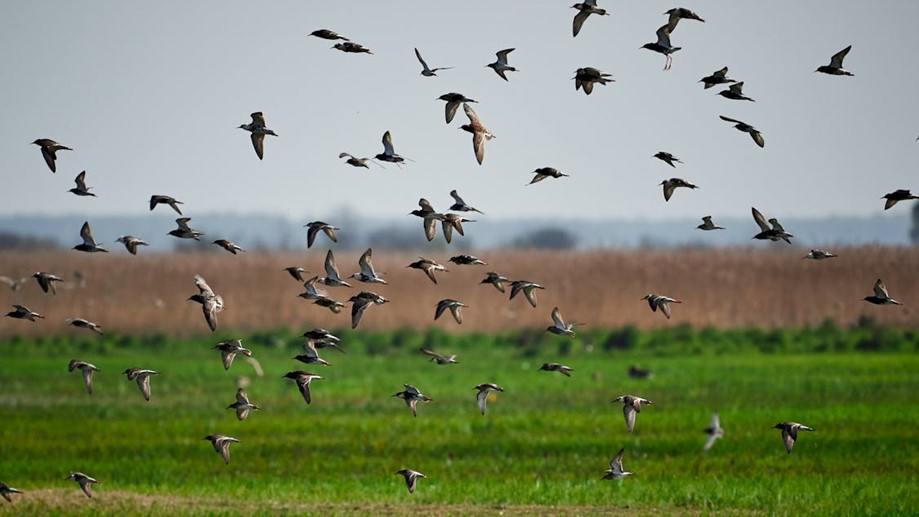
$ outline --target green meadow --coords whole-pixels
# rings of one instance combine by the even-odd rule
[[[27,492],[0,506],[0,515],[229,515],[254,513],[345,515],[915,515],[919,510],[919,493],[914,487],[919,466],[919,336],[915,332],[867,327],[848,329],[746,331],[676,328],[657,331],[587,331],[573,340],[536,332],[494,335],[429,332],[341,333],[345,355],[329,348],[319,351],[333,366],[305,365],[291,359],[301,346],[296,334],[284,331],[242,337],[266,374],[262,377],[241,357],[225,372],[214,346],[221,336],[182,340],[91,335],[0,342],[0,480]],[[635,394],[655,402],[639,414],[633,435],[627,432],[620,405],[609,402],[621,394]],[[307,406],[284,373],[301,368],[326,377],[312,384],[313,403]],[[252,401],[262,407],[240,423],[229,408],[241,376]],[[157,370],[149,403],[121,372],[135,366]],[[800,435],[792,454],[786,454],[776,423],[789,419],[816,429]],[[79,371],[67,373],[67,362],[76,357],[99,366],[92,396],[86,394]],[[407,382],[435,400],[419,406],[417,419],[395,394]],[[489,399],[487,415],[478,414],[473,385],[494,381],[506,390]],[[708,453],[701,450],[712,411],[718,411],[726,434]],[[215,432],[237,437],[226,466],[204,436]],[[610,459],[622,447],[624,467],[635,475],[615,482],[601,479]],[[91,501],[65,476],[78,470],[99,480]],[[438,366],[417,350],[421,345],[458,356],[459,364]],[[411,468],[427,475],[410,495],[397,469]],[[561,362],[575,369],[571,378],[537,369],[545,361]],[[652,370],[652,379],[633,379],[626,374],[632,364]]]

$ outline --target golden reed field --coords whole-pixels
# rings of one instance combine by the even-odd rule
[[[594,327],[619,327],[630,324],[642,328],[684,324],[725,327],[815,326],[828,319],[847,326],[865,314],[884,326],[916,327],[919,319],[919,248],[866,247],[833,249],[840,257],[821,261],[802,260],[807,251],[778,244],[768,248],[690,249],[566,252],[497,251],[479,256],[488,266],[457,266],[447,261],[449,254],[430,255],[450,270],[439,274],[436,286],[421,271],[404,267],[417,256],[377,252],[372,260],[389,285],[370,285],[353,282],[354,288],[326,288],[328,296],[343,302],[363,288],[385,296],[392,303],[368,308],[359,329],[424,328],[433,325],[450,332],[499,331],[548,326],[552,307],[559,306],[565,319]],[[0,253],[0,275],[16,278],[44,270],[66,278],[56,295],[44,294],[32,278],[17,293],[1,285],[0,305],[23,304],[47,317],[36,323],[8,318],[0,318],[0,337],[88,332],[64,324],[68,317],[84,317],[115,333],[184,335],[209,333],[199,305],[185,300],[197,291],[192,277],[200,273],[225,301],[226,309],[219,314],[220,331],[231,334],[286,327],[299,331],[317,326],[332,328],[350,325],[349,308],[337,315],[297,296],[304,288],[281,268],[297,265],[321,276],[325,249],[314,249],[304,253],[245,253],[161,254],[147,253],[131,256],[118,249],[108,254],[86,254],[75,251],[37,254]],[[511,279],[525,279],[545,286],[535,310],[520,296],[510,301],[490,285],[479,285],[487,271],[495,271]],[[652,291],[684,301],[673,306],[673,320],[651,312],[641,296]],[[467,303],[462,326],[447,316],[433,322],[435,304],[446,297]],[[875,306],[863,301],[878,277],[886,282],[891,296],[904,306]],[[335,259],[343,277],[358,271],[358,253],[339,252]],[[80,287],[73,272],[82,272],[86,282]]]

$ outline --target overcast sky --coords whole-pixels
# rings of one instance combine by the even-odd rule
[[[670,71],[663,72],[664,56],[639,47],[653,41],[671,3],[599,1],[612,15],[589,17],[577,39],[571,37],[572,1],[304,1],[4,2],[0,5],[4,122],[0,129],[0,172],[5,182],[0,214],[142,214],[151,193],[167,194],[184,201],[186,214],[226,211],[279,213],[298,220],[329,219],[347,205],[359,214],[384,218],[405,216],[422,196],[444,211],[452,188],[491,217],[618,217],[660,219],[703,216],[747,216],[754,205],[770,218],[871,214],[883,211],[882,195],[898,188],[915,188],[919,130],[914,23],[919,17],[919,2],[753,1],[684,2],[707,22],[682,21],[671,37],[677,51]],[[484,165],[476,164],[463,110],[446,126],[440,94],[455,91],[479,101],[474,110],[497,138],[487,143]],[[368,157],[382,151],[381,135],[392,132],[396,152],[414,160],[401,167],[355,169],[337,159],[341,150]],[[698,80],[725,65],[756,102],[731,101],[716,95],[720,87],[704,90]],[[267,137],[264,161],[258,161],[245,131],[237,128],[260,110],[279,138]],[[596,87],[590,97],[574,90],[573,70],[589,65],[613,74],[616,83]],[[375,54],[348,54],[330,49],[333,42],[306,36],[319,27],[334,30],[372,49]],[[75,150],[59,152],[57,175],[49,171],[32,139],[51,138]],[[854,78],[812,73],[848,44],[853,47],[844,64]],[[765,150],[718,118],[722,114],[746,121],[763,131]],[[510,63],[520,69],[504,82],[488,67],[498,50],[512,47]],[[658,183],[674,175],[700,185],[700,190],[680,190],[665,204]],[[572,176],[528,186],[534,168],[551,165]],[[66,192],[83,169],[98,198],[79,198]],[[422,77],[412,49],[417,46],[431,66],[454,66],[432,78]],[[673,169],[650,156],[667,149],[686,163]]]

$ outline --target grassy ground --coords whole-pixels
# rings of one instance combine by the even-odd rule
[[[333,367],[306,366],[289,359],[298,352],[288,343],[248,342],[267,374],[257,379],[251,366],[240,360],[226,373],[212,342],[199,340],[130,347],[103,346],[91,340],[41,344],[25,341],[1,343],[0,373],[0,480],[28,492],[0,508],[0,514],[34,515],[211,514],[410,514],[749,515],[907,515],[919,512],[919,495],[911,488],[919,467],[918,357],[915,353],[771,354],[653,354],[647,351],[609,352],[577,346],[562,358],[561,337],[533,355],[508,347],[497,348],[460,334],[437,345],[440,351],[458,353],[461,364],[438,367],[408,345],[372,355],[356,337],[343,345],[349,353],[324,352]],[[620,407],[609,400],[627,392],[655,401],[639,415],[633,435],[626,431]],[[240,423],[229,409],[240,375],[250,378],[249,397],[263,408]],[[303,367],[327,377],[313,384],[313,405],[306,406],[285,372]],[[158,370],[149,404],[120,371],[133,365]],[[785,454],[775,422],[797,420],[817,430],[800,436],[792,454]],[[434,399],[413,418],[402,401],[391,396],[409,382]],[[78,372],[67,374],[66,364],[73,357],[98,365],[94,395],[87,395]],[[490,400],[486,417],[477,413],[473,385],[493,381],[507,390]],[[713,410],[719,411],[727,436],[703,454],[704,429]],[[231,464],[225,465],[203,436],[216,432],[242,440],[231,447]],[[636,474],[619,482],[601,480],[609,460],[623,446],[625,468]],[[100,480],[90,501],[65,476],[76,469]],[[410,496],[396,470],[409,467],[427,474]],[[536,370],[543,361],[558,360],[576,369],[572,378]],[[625,372],[635,362],[655,371],[652,380],[630,379]]]

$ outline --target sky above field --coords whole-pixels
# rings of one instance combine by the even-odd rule
[[[5,125],[0,126],[0,169],[5,185],[0,214],[142,214],[151,194],[168,194],[184,202],[186,214],[213,212],[279,213],[294,219],[329,219],[345,210],[370,218],[404,218],[422,196],[444,211],[451,202],[448,192],[457,188],[466,201],[495,218],[548,217],[659,219],[747,215],[754,205],[770,218],[873,214],[882,211],[881,195],[899,188],[917,188],[914,160],[919,151],[913,22],[919,17],[919,2],[793,1],[684,2],[707,22],[682,21],[671,36],[676,51],[671,70],[663,72],[664,56],[639,47],[656,40],[655,31],[667,21],[662,13],[677,3],[600,1],[611,16],[590,16],[578,37],[572,38],[573,0],[528,2],[250,2],[228,1],[174,2],[5,2],[0,7]],[[498,137],[486,144],[484,165],[476,164],[462,109],[450,125],[444,123],[444,104],[437,96],[458,91],[478,101],[474,106],[483,124]],[[391,130],[396,152],[413,160],[401,167],[354,169],[337,158],[343,150],[362,157],[382,152],[381,135]],[[715,95],[722,87],[704,90],[698,80],[725,65],[756,102],[734,101]],[[237,128],[259,110],[279,137],[267,137],[264,161],[258,161],[246,131]],[[574,90],[573,70],[589,65],[612,74],[616,82],[596,87],[590,97]],[[330,28],[370,48],[375,54],[348,54],[331,49],[332,42],[307,36],[318,28]],[[59,152],[57,175],[50,172],[32,140],[49,137],[75,150]],[[853,47],[844,63],[855,77],[830,76],[813,72],[848,44]],[[505,82],[487,67],[498,50],[514,47],[509,63],[520,69]],[[699,190],[680,190],[665,204],[658,183],[674,175],[699,185]],[[717,116],[737,117],[763,131],[764,149]],[[553,166],[572,176],[527,186],[535,168]],[[99,198],[79,198],[67,192],[82,169]],[[456,67],[425,78],[412,49],[417,46],[431,67]],[[684,161],[674,170],[651,155],[666,149]]]

